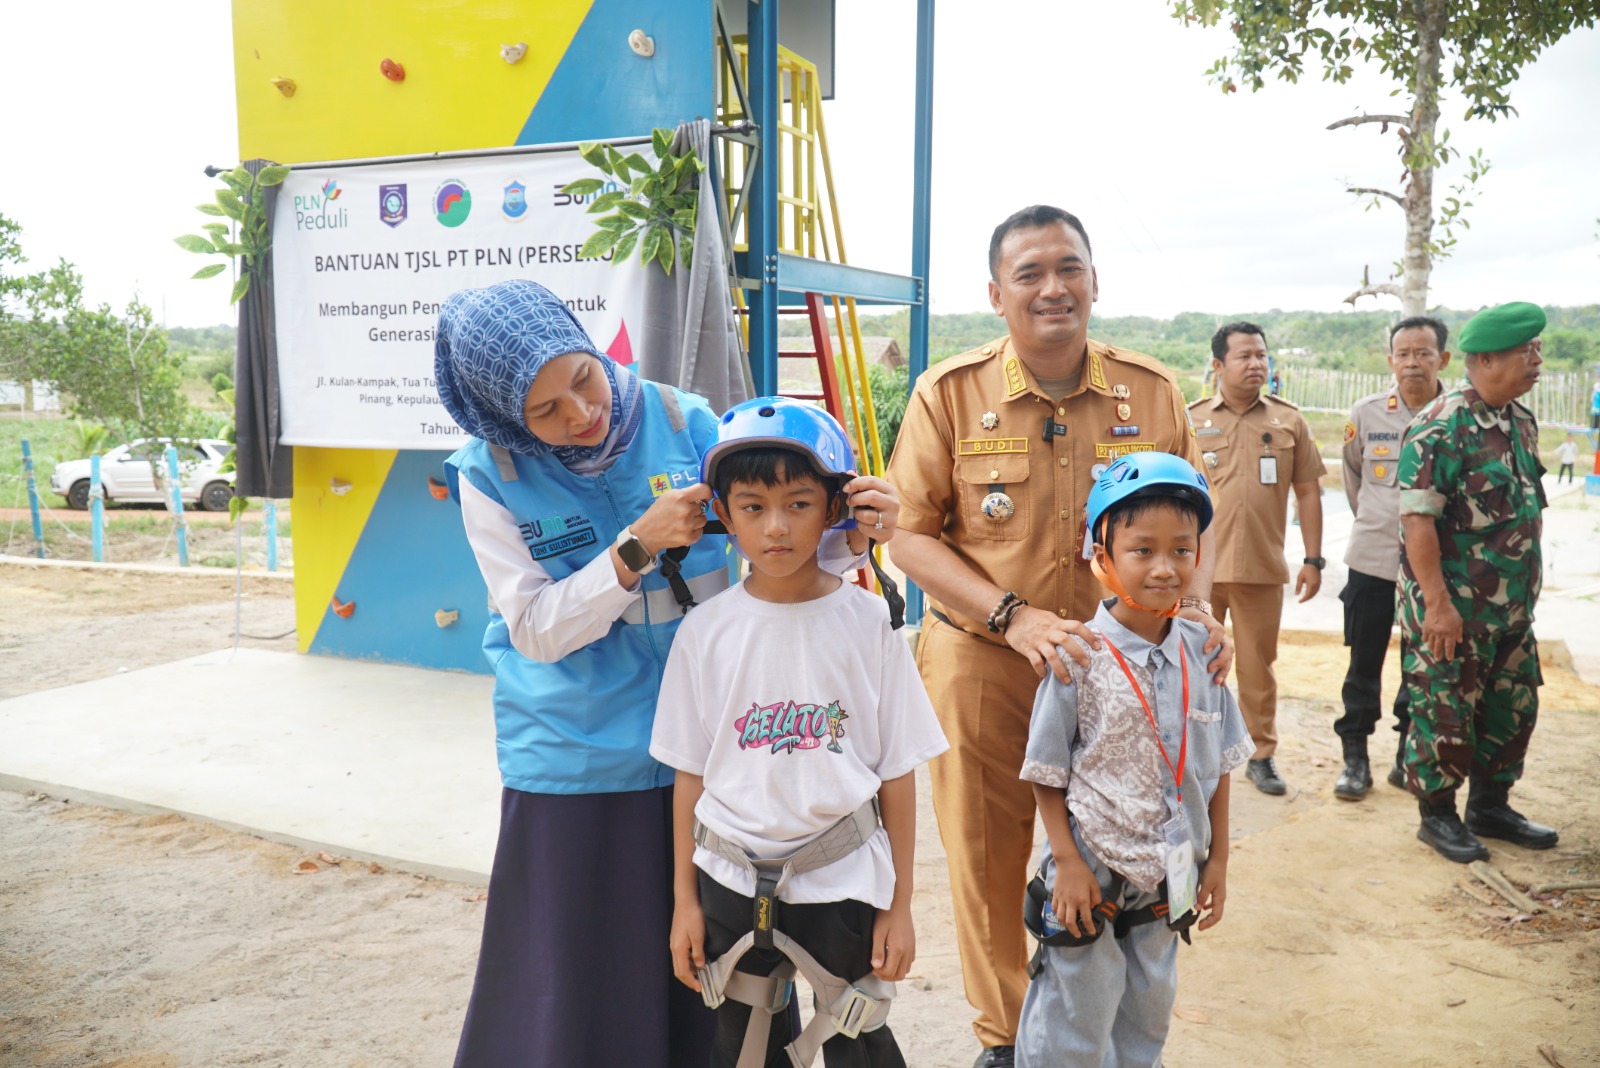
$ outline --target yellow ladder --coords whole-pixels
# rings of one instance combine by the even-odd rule
[[[830,262],[847,263],[826,138],[817,66],[790,50],[778,46],[779,94],[787,118],[779,123],[777,137],[764,136],[763,143],[778,152],[779,249],[784,252]],[[855,298],[828,295],[837,333],[840,377],[848,394],[848,409],[841,416],[869,473],[882,476],[885,466],[873,404]],[[746,118],[734,83],[748,84],[749,55],[745,36],[731,37],[733,56],[726,55],[719,38],[719,122],[730,125]],[[744,214],[735,210],[743,195],[742,180],[752,149],[743,143],[723,139],[720,164],[727,194],[726,217],[734,221],[733,248],[745,252]],[[735,286],[733,297],[736,306],[745,309],[743,290]],[[743,323],[748,347],[748,319]]]

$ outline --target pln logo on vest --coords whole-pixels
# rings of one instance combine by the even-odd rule
[[[506,218],[511,221],[521,221],[526,215],[528,207],[526,196],[526,186],[518,179],[512,179],[504,188],[504,196],[501,210]]]
[[[695,484],[698,478],[698,472],[691,470],[683,470],[674,472],[665,473],[649,476],[648,482],[653,496],[658,497],[673,489],[684,488]]]

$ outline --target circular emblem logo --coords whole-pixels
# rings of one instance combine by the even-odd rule
[[[470,214],[472,205],[471,193],[462,182],[455,180],[447,180],[438,187],[434,196],[433,207],[436,218],[442,225],[449,227],[457,227],[464,223]]]

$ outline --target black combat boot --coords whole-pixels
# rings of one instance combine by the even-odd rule
[[[1406,789],[1405,753],[1406,749],[1407,734],[1403,732],[1398,735],[1397,750],[1393,766],[1387,776],[1388,783],[1396,788]]]
[[[1477,860],[1488,860],[1489,851],[1463,823],[1456,811],[1453,793],[1434,801],[1419,800],[1421,823],[1416,836],[1449,860],[1462,864]]]
[[[1341,738],[1343,749],[1344,767],[1334,787],[1335,796],[1343,800],[1358,801],[1362,799],[1373,784],[1369,762],[1367,741],[1365,737]]]
[[[1469,796],[1466,807],[1466,826],[1476,835],[1504,840],[1532,849],[1546,849],[1554,847],[1558,843],[1559,835],[1555,829],[1533,823],[1508,805],[1509,783],[1486,781],[1473,775],[1469,787]]]

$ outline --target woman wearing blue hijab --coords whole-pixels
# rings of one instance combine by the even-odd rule
[[[727,586],[725,537],[703,534],[710,491],[697,481],[701,455],[715,438],[716,418],[699,396],[643,381],[599,351],[561,299],[533,281],[517,280],[453,294],[441,308],[434,374],[443,406],[474,440],[449,457],[445,471],[488,590],[492,612],[483,645],[496,677],[494,700],[498,757],[503,783],[502,814],[476,979],[456,1058],[458,1068],[629,1066],[633,1068],[701,1068],[709,1062],[713,1017],[694,992],[674,981],[667,944],[672,911],[672,772],[647,754],[661,671],[684,609],[657,565],[665,549],[687,545],[679,576],[698,602]],[[892,488],[880,479],[861,477],[846,485],[853,507],[876,512],[875,540],[891,537],[900,506]],[[824,562],[843,573],[867,543],[856,531],[823,543]]]

